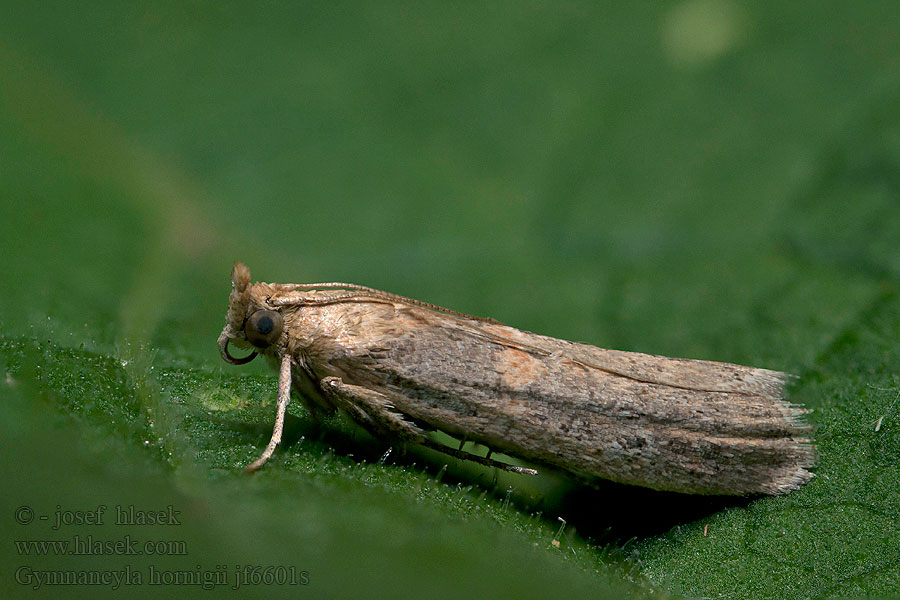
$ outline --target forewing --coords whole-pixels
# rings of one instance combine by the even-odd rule
[[[305,304],[305,309],[325,311],[309,318],[338,324],[320,337],[317,361],[328,374],[389,394],[395,407],[417,423],[480,442],[498,450],[588,477],[601,477],[658,489],[711,494],[781,493],[808,481],[814,457],[799,410],[783,400],[783,373],[716,362],[679,359],[603,349],[530,333],[429,305],[357,291],[343,297],[334,295],[326,302]]]

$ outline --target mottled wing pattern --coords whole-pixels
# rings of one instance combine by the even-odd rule
[[[794,489],[813,476],[808,470],[816,458],[800,410],[783,399],[784,373],[709,361],[678,359],[598,348],[539,335],[395,296],[385,297],[376,292],[358,291],[340,296],[330,292],[307,292],[307,300],[296,304],[300,321],[316,325],[319,335],[310,335],[302,352],[319,376],[341,376],[346,382],[385,393],[394,409],[418,424],[482,443],[493,449],[590,478],[597,477],[664,490],[712,494],[782,493]]]

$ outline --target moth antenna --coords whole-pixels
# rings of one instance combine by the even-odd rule
[[[392,302],[397,302],[409,304],[438,312],[488,323],[502,325],[499,321],[488,317],[482,317],[460,312],[427,302],[361,285],[342,282],[330,282],[328,283],[293,284],[287,287],[292,291],[326,289],[335,289],[354,290],[361,293],[350,293],[340,296],[323,299],[316,299],[299,297],[295,298],[288,296],[275,301],[275,305],[281,305],[299,302],[306,304],[329,304],[355,300],[364,301],[373,297]]]

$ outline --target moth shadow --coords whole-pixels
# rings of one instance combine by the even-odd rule
[[[361,462],[376,462],[390,446],[372,436],[362,428],[344,418],[340,414],[324,415],[318,420],[311,419],[307,414],[295,415],[288,412],[285,417],[281,441],[276,450],[273,460],[281,453],[295,453],[312,452],[318,455],[329,453]],[[230,419],[219,422],[261,448],[267,444],[272,434],[272,423],[265,420],[253,422]],[[391,453],[392,458],[401,453]]]
[[[579,536],[601,545],[623,546],[635,540],[663,534],[677,526],[692,523],[728,508],[746,506],[755,497],[703,496],[659,491],[602,480],[585,483],[548,468],[539,466],[541,485],[533,485],[530,476],[507,473],[446,456],[432,450],[413,445],[404,450],[376,438],[346,419],[328,418],[321,422],[287,413],[279,451],[318,451],[327,448],[336,455],[370,463],[381,462],[387,469],[393,465],[423,469],[446,485],[474,486],[497,498],[509,497],[512,504],[523,512],[540,513],[543,519],[556,525],[558,517],[566,521],[566,531],[576,531]],[[268,442],[272,430],[268,423],[228,420],[227,426],[262,445]],[[306,441],[305,449],[293,450]]]
[[[249,420],[240,417],[216,415],[208,415],[203,418],[209,422],[221,427],[246,442],[252,443],[261,449],[268,443],[272,433],[272,422],[265,420]],[[321,425],[309,419],[288,414],[285,417],[282,440],[276,453],[284,449],[293,447],[309,439],[316,439],[328,433]]]
[[[580,536],[600,543],[620,546],[634,540],[661,535],[678,526],[692,523],[728,508],[747,506],[755,497],[715,496],[694,495],[671,492],[665,492],[602,480],[598,480],[589,484],[573,483],[569,489],[564,491],[544,509],[565,519],[568,526],[574,527]]]

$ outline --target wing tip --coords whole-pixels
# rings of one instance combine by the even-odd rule
[[[773,370],[773,375],[779,382],[776,398],[783,412],[785,421],[791,432],[790,440],[793,442],[788,453],[789,459],[785,461],[764,486],[764,494],[781,495],[795,491],[815,477],[814,469],[818,460],[817,448],[811,435],[817,426],[808,422],[807,417],[814,410],[797,403],[784,399],[786,386],[799,378],[795,375]]]
[[[817,457],[815,446],[810,439],[798,440],[798,455],[794,461],[785,464],[783,468],[763,486],[762,492],[771,495],[783,495],[795,491],[814,478],[815,474],[811,469],[815,468]]]

